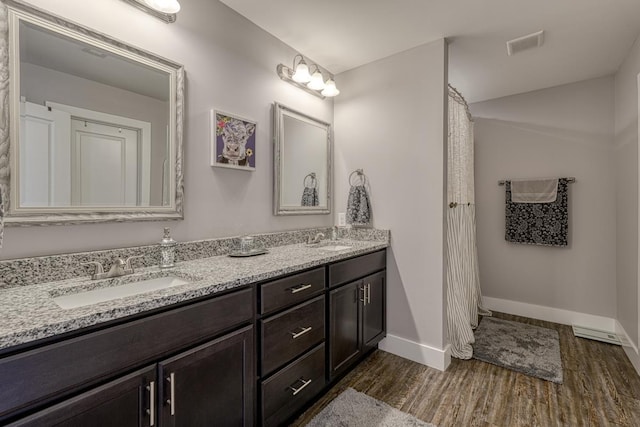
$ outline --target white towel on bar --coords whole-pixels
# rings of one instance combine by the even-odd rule
[[[511,200],[515,203],[551,203],[556,201],[557,197],[558,183],[558,178],[554,179],[530,180],[511,180]]]

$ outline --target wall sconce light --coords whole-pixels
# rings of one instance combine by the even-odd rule
[[[340,93],[335,84],[333,77],[332,75],[325,81],[322,72],[317,64],[312,64],[308,66],[302,55],[298,54],[294,58],[292,67],[290,68],[281,63],[277,67],[277,74],[283,80],[295,86],[323,99],[336,96]],[[310,71],[313,69],[314,71],[311,75]]]
[[[176,21],[176,15],[180,10],[180,5],[178,0],[122,0],[143,11],[168,23],[172,23]]]

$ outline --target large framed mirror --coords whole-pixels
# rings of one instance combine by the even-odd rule
[[[274,115],[274,215],[329,214],[331,211],[331,158],[332,154],[331,145],[331,128],[329,124],[287,107],[276,102],[273,109]]]
[[[0,186],[7,225],[35,225],[90,222],[182,219],[183,177],[182,154],[183,100],[184,69],[181,65],[15,0],[3,0],[0,4],[0,28],[8,29],[0,35],[0,51],[4,51],[0,65],[0,97],[2,104],[0,138]]]

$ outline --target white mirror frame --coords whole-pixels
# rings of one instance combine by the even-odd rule
[[[330,124],[314,118],[275,102],[273,106],[274,128],[274,215],[306,215],[331,214],[332,164],[332,149],[331,126]],[[284,144],[284,115],[296,118],[326,129],[327,169],[326,207],[320,206],[283,206],[281,203],[281,194],[283,190],[282,175]]]
[[[85,27],[46,12],[17,0],[0,0],[0,188],[5,214],[5,224],[21,226],[132,221],[183,219],[183,181],[183,113],[184,91],[184,66],[137,48]],[[115,207],[111,208],[81,207],[49,207],[33,209],[20,209],[12,204],[17,193],[16,180],[11,178],[11,170],[17,171],[16,151],[19,135],[19,77],[19,63],[13,59],[13,37],[18,32],[17,24],[20,20],[24,20],[84,42],[86,42],[132,60],[167,72],[170,77],[170,116],[169,135],[171,173],[175,176],[175,180],[169,180],[170,188],[169,206],[151,207]]]

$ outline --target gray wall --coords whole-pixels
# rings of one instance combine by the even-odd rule
[[[336,156],[336,212],[345,212],[346,206],[349,173],[358,168],[363,169],[370,183],[374,226],[392,230],[392,247],[388,255],[388,333],[439,350],[444,349],[446,338],[444,334],[443,237],[444,157],[444,124],[446,119],[447,45],[443,39],[389,57],[338,75],[336,81],[342,93],[335,100]],[[420,78],[416,79],[414,70],[420,70]]]
[[[481,286],[485,296],[614,318],[616,313],[616,219],[613,150],[613,128],[614,118],[613,77],[606,77],[473,104],[471,110],[475,120],[475,166],[478,246]],[[504,187],[497,185],[498,180],[512,178],[555,177],[575,176],[578,182],[569,186],[570,243],[568,248],[555,248],[507,243],[504,239]]]
[[[31,4],[183,64],[186,70],[185,143],[185,219],[181,221],[40,227],[10,227],[5,230],[4,246],[0,251],[0,259],[148,244],[161,240],[163,226],[172,226],[174,238],[181,241],[258,232],[332,225],[333,215],[277,217],[272,215],[272,184],[271,103],[277,101],[329,123],[333,123],[333,102],[315,97],[280,80],[275,70],[278,63],[290,64],[296,52],[219,2],[208,0],[184,0],[176,23],[167,24],[140,11],[121,1],[103,0],[80,2],[73,0],[30,0]],[[209,162],[209,112],[212,107],[257,121],[257,170],[253,172],[210,167]]]
[[[637,346],[640,342],[639,327],[638,253],[638,93],[637,76],[640,71],[640,41],[636,40],[628,56],[615,76],[615,169],[616,191],[617,285],[617,319]]]

